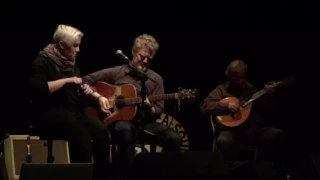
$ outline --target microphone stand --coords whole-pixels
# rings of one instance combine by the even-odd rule
[[[146,98],[147,100],[146,90],[146,86],[145,84],[147,80],[152,80],[150,81],[155,82],[155,80],[148,76],[147,75],[146,73],[141,70],[136,66],[132,64],[132,60],[131,62],[128,57],[123,54],[121,50],[118,50],[116,53],[120,58],[128,61],[130,63],[128,64],[133,73],[141,82],[141,88],[140,95],[141,99],[140,110],[140,119],[139,117],[137,122],[138,130],[138,137],[139,143],[141,147],[141,151],[144,152],[148,152],[145,147],[144,130],[144,122],[146,119],[146,114],[148,106],[145,104]]]
[[[140,110],[140,117],[137,122],[138,130],[139,138],[138,136],[140,147],[141,145],[141,151],[145,153],[146,152],[148,152],[145,147],[144,130],[144,122],[145,122],[147,117],[146,116],[148,110],[148,106],[145,102],[147,98],[146,91],[146,84],[145,84],[147,80],[150,80],[154,82],[156,81],[151,78],[152,77],[147,76],[147,74],[140,70],[136,67],[130,63],[129,62],[129,66],[133,71],[134,73],[141,82],[141,88],[140,95],[141,99]]]

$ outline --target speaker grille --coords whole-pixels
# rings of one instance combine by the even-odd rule
[[[12,179],[18,179],[20,172],[22,164],[26,163],[27,147],[27,143],[28,145],[27,139],[28,135],[10,135],[5,141],[4,145],[5,147],[5,160],[9,178]],[[39,140],[39,137],[33,136],[30,141],[30,151],[32,155],[32,164],[47,163],[47,140]],[[61,164],[65,164],[70,163],[69,157],[68,142],[61,140],[53,140],[53,155],[55,159],[54,163]]]

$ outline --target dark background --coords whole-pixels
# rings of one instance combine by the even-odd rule
[[[268,80],[277,80],[287,76],[293,76],[297,78],[295,85],[277,93],[277,112],[270,115],[268,124],[283,129],[288,137],[288,145],[285,151],[286,159],[293,162],[298,157],[307,152],[318,151],[316,141],[319,134],[316,130],[316,120],[307,118],[307,114],[302,111],[307,106],[313,107],[312,103],[303,103],[307,95],[313,95],[314,91],[308,94],[297,89],[304,87],[302,83],[309,84],[308,88],[312,88],[308,78],[301,78],[305,74],[311,72],[311,68],[315,66],[317,57],[311,55],[318,45],[318,41],[312,41],[319,37],[305,32],[314,30],[317,25],[314,17],[303,2],[295,1],[274,1],[237,3],[230,1],[216,2],[188,1],[153,2],[149,1],[85,2],[78,1],[74,4],[58,4],[53,9],[53,4],[28,3],[8,7],[5,16],[8,24],[2,37],[7,43],[3,43],[4,47],[3,76],[4,89],[2,87],[3,97],[3,115],[1,129],[2,133],[19,134],[24,134],[28,132],[28,95],[27,84],[30,73],[31,63],[39,52],[49,43],[58,24],[69,24],[78,28],[85,34],[80,48],[81,52],[77,60],[83,75],[105,68],[126,63],[115,56],[116,49],[120,49],[130,57],[133,40],[139,35],[146,33],[153,35],[160,44],[160,48],[152,63],[152,69],[163,76],[166,93],[176,92],[178,87],[199,89],[200,95],[199,102],[182,104],[181,111],[178,118],[188,132],[192,150],[211,150],[212,144],[212,139],[209,119],[200,115],[199,104],[213,88],[226,81],[224,74],[225,69],[230,60],[243,59],[248,65],[249,69],[248,80],[254,84],[260,89]],[[172,116],[173,110],[173,104],[168,102],[166,106],[166,112]],[[315,71],[311,77],[317,76]]]

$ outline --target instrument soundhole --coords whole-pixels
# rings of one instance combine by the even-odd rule
[[[120,109],[124,107],[125,105],[124,97],[122,96],[117,96],[115,99],[115,107],[118,109]]]
[[[109,110],[112,114],[113,113],[115,112],[114,108],[110,108]]]

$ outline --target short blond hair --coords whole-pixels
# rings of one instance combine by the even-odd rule
[[[159,44],[158,43],[154,37],[148,34],[144,34],[139,36],[134,40],[134,43],[132,49],[132,53],[133,55],[138,52],[139,49],[144,48],[148,48],[151,52],[151,58],[155,55],[159,48]]]
[[[75,42],[79,39],[81,39],[84,35],[81,31],[76,28],[73,27],[68,25],[62,24],[60,24],[55,31],[53,37],[53,39],[55,43],[59,43],[61,41],[65,42],[68,46],[73,46]]]

